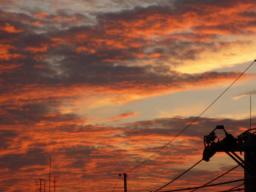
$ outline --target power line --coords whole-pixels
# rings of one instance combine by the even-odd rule
[[[159,150],[161,150],[165,148],[169,145],[178,137],[187,129],[193,125],[193,123],[200,119],[202,115],[210,109],[228,90],[232,88],[235,83],[253,66],[256,60],[255,60],[249,64],[231,83],[228,87],[221,92],[204,110],[188,124],[182,129],[173,137],[171,141],[168,142],[159,148]],[[197,162],[188,169],[164,185],[153,191],[153,192],[157,192],[175,181],[188,172],[194,167],[202,161],[203,160],[201,160]],[[146,160],[131,169],[130,171],[132,171],[147,162],[147,160]],[[211,182],[213,182],[212,180]]]
[[[239,188],[245,184],[243,183],[240,184],[227,190],[221,191],[218,192],[226,192],[239,191],[242,189],[242,190],[245,188]]]
[[[240,191],[244,191],[246,189],[244,188],[236,188],[238,189],[234,189],[230,191],[224,191],[227,192],[231,192]]]
[[[201,160],[198,161],[189,168],[177,176],[167,183],[163,185],[155,190],[151,191],[153,192],[157,192],[169,185],[174,182],[181,177],[191,170],[195,167],[200,163],[203,161]]]
[[[218,179],[224,176],[232,171],[240,166],[241,165],[237,165],[235,166],[223,173],[214,178],[202,185],[200,186],[202,187],[206,186],[212,183]],[[200,188],[197,188],[192,190],[189,192],[194,192],[198,190]]]
[[[179,131],[177,133],[170,141],[159,147],[158,148],[159,152],[160,151],[164,149],[174,142],[183,132],[189,128],[196,122],[215,104],[221,99],[221,97],[225,95],[225,93],[231,89],[237,81],[239,81],[249,69],[253,66],[256,61],[256,60],[254,60],[232,81],[230,85],[225,88],[212,102],[207,105],[201,113],[199,113],[199,115],[193,118],[192,121],[185,126]],[[143,165],[152,157],[154,157],[154,155],[151,155],[145,160],[141,162],[137,165],[128,170],[127,172],[131,172],[130,173],[139,167]]]
[[[228,190],[231,191],[237,189],[245,184],[243,183],[242,183]]]
[[[209,105],[207,105],[205,109],[188,124],[179,131],[170,141],[158,148],[160,151],[164,149],[174,142],[174,140],[182,134],[185,130],[189,128],[197,121],[216,103],[225,95],[225,93],[229,91],[237,81],[239,81],[244,74],[253,66],[256,61],[255,59],[254,61],[249,64],[231,83],[228,87],[221,92]],[[188,169],[164,185],[153,191],[153,192],[157,192],[175,181],[188,172],[202,161],[203,160],[201,160],[197,162]],[[147,159],[143,161],[139,164],[133,167],[128,171],[131,172],[133,171],[147,162],[150,158],[154,156],[155,155],[151,155]],[[207,186],[209,186],[208,184]]]
[[[209,105],[207,105],[205,109],[196,117],[188,124],[184,127],[168,142],[159,148],[159,150],[162,150],[172,144],[174,140],[178,137],[187,129],[193,125],[193,123],[200,119],[202,116],[204,114],[216,103],[220,100],[223,95],[232,88],[235,83],[240,80],[240,79],[254,64],[256,60],[255,60],[249,64],[231,83],[228,87],[221,92]],[[188,172],[194,167],[202,161],[200,159],[200,161],[196,163],[191,167],[164,185],[153,191],[153,192],[157,192],[175,181]],[[131,172],[144,164],[148,161],[148,159],[141,162],[141,163],[135,166],[129,170]],[[211,183],[229,172],[233,170],[233,168],[225,173],[219,176],[208,182],[207,183],[207,184]],[[205,184],[204,184],[203,186],[209,186]],[[154,156],[153,155],[149,157],[149,158]],[[194,191],[195,187],[192,191]],[[198,189],[197,187],[196,191]]]
[[[159,191],[162,192],[174,192],[181,191],[185,191],[193,189],[199,189],[203,188],[212,187],[224,185],[238,182],[243,181],[245,180],[243,179],[236,179],[238,180],[233,180],[222,182],[211,184],[201,187],[202,186],[194,187],[190,187],[177,189],[171,190]]]

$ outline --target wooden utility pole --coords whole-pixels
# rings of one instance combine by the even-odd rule
[[[123,177],[123,182],[124,184],[123,189],[124,187],[124,192],[127,192],[128,191],[127,186],[127,177],[128,177],[126,173],[123,173],[118,175]]]

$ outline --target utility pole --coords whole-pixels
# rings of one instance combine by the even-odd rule
[[[245,192],[256,192],[256,135],[256,128],[250,129],[240,134],[239,136],[235,137],[231,134],[226,131],[223,125],[219,125],[208,135],[204,137],[204,142],[205,148],[203,154],[203,160],[208,161],[215,153],[220,152],[224,152],[227,154],[244,169],[244,180]],[[220,130],[224,131],[225,135],[224,139],[221,140],[217,137],[215,131]],[[241,158],[236,152],[244,152],[244,159]]]
[[[49,192],[51,192],[51,174],[52,160],[50,155],[49,157],[49,173],[48,184]]]
[[[54,175],[53,186],[54,192],[56,192],[56,177]]]
[[[121,176],[119,177],[123,176],[124,188],[124,192],[127,192],[127,174],[126,173],[122,173],[118,175]]]
[[[44,188],[44,192],[46,192],[46,180],[42,180],[44,181],[44,186],[43,184]]]
[[[39,192],[46,192],[46,180],[45,179],[41,179],[40,177],[39,182]]]
[[[35,183],[35,192],[38,192],[38,183],[36,178]]]
[[[42,192],[42,179],[39,179],[39,192]]]

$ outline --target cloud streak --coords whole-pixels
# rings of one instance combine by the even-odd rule
[[[218,124],[224,124],[229,131],[236,135],[240,133],[248,123],[248,120],[214,119],[202,118],[198,120],[197,124],[187,131],[173,143],[171,147],[159,152],[159,147],[172,139],[180,128],[192,119],[186,118],[170,118],[139,122],[130,124],[126,127],[120,127],[84,125],[78,123],[77,117],[66,117],[60,118],[59,114],[58,117],[48,117],[49,124],[38,123],[30,124],[36,131],[25,129],[20,126],[16,125],[12,132],[7,130],[0,135],[2,141],[5,141],[0,160],[0,165],[3,170],[8,170],[8,178],[15,179],[10,175],[17,172],[17,180],[20,175],[38,177],[42,176],[47,173],[49,155],[53,156],[54,174],[64,183],[61,189],[80,190],[84,189],[83,185],[75,187],[75,183],[84,182],[96,190],[100,190],[110,183],[115,182],[115,176],[118,172],[129,169],[144,160],[153,155],[154,159],[148,161],[146,165],[139,168],[135,173],[130,173],[130,188],[136,188],[137,184],[137,180],[143,182],[142,188],[147,188],[166,181],[165,175],[169,177],[175,175],[183,169],[192,161],[201,157],[203,146],[202,136],[207,134]],[[205,171],[196,170],[192,173],[191,178],[184,178],[183,182],[195,182],[192,178],[199,173],[200,177],[206,177],[211,174],[215,174],[215,171],[208,171],[200,168]],[[222,165],[215,164],[217,170],[232,165],[231,160]],[[93,181],[105,180],[101,184],[102,188]],[[14,184],[18,181],[25,184],[27,181],[14,180],[10,183]],[[1,183],[5,185],[7,181],[1,176]],[[160,178],[159,182],[154,182],[156,178]],[[5,187],[5,191],[11,190],[11,188]],[[165,166],[165,170],[160,168]],[[73,179],[69,179],[71,175]]]

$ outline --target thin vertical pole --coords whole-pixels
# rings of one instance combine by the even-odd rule
[[[46,192],[46,180],[44,180],[44,192]]]
[[[127,189],[127,174],[125,173],[119,173],[121,174],[117,174],[121,177],[123,176],[123,186],[124,192],[125,192],[129,191]]]
[[[39,191],[42,192],[42,179],[39,179],[39,185],[40,187],[39,186]]]
[[[38,181],[37,183],[38,180],[37,179],[35,180],[36,190],[34,191],[38,192],[39,188],[38,190]]]
[[[252,96],[250,94],[250,130],[252,127]]]
[[[52,167],[51,163],[52,165],[51,155],[49,158],[49,181],[48,185],[49,189],[49,192],[51,192],[51,165]]]
[[[53,182],[54,192],[56,192],[56,178],[55,176]]]
[[[124,192],[127,192],[127,174],[125,173],[123,173],[124,181]]]

